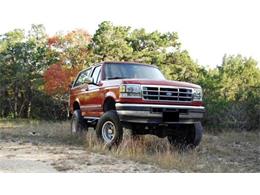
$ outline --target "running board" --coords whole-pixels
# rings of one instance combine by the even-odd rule
[[[99,119],[99,117],[83,117],[86,121],[87,119],[87,123],[92,124],[98,123],[97,122]]]

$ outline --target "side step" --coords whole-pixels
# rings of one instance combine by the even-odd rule
[[[85,119],[87,123],[91,125],[96,125],[99,119],[99,117],[84,117],[84,121]]]

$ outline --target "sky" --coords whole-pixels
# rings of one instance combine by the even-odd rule
[[[260,63],[260,1],[256,0],[152,0],[33,0],[0,0],[0,35],[16,28],[20,28],[28,30],[32,24],[44,24],[48,34],[52,35],[58,32],[67,32],[79,28],[84,29],[93,35],[99,24],[103,21],[110,21],[116,25],[121,25],[130,26],[133,28],[145,28],[148,32],[156,30],[163,32],[177,32],[182,44],[182,49],[186,49],[194,60],[205,66],[214,67],[221,64],[224,54],[232,55],[235,54],[241,54],[247,57],[252,57]]]

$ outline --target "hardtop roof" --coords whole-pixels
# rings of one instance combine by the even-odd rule
[[[129,64],[142,65],[151,66],[157,68],[157,66],[155,65],[142,63],[138,62],[134,62],[122,61],[105,61],[100,64]]]

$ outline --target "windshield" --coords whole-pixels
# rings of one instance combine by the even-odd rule
[[[161,80],[165,80],[165,78],[161,72],[160,71],[160,70],[155,67],[146,65],[138,64],[105,64],[105,73],[106,77],[105,80],[114,79],[127,79],[125,78],[132,79],[136,78],[139,79],[146,79]]]

